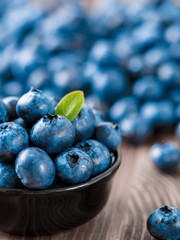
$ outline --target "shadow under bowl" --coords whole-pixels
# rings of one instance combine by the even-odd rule
[[[121,162],[121,156],[119,151],[113,153],[111,164],[107,170],[98,176],[92,178],[84,183],[66,187],[52,188],[48,190],[35,191],[22,189],[16,189],[0,188],[0,230],[11,234],[35,236],[40,235],[51,235],[63,231],[63,230],[73,228],[86,222],[97,215],[105,205],[109,197],[112,183],[112,178],[119,167]]]

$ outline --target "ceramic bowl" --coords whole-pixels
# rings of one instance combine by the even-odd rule
[[[29,235],[33,236],[38,235],[50,235],[82,224],[94,217],[100,212],[105,205],[110,194],[113,176],[119,167],[121,162],[120,151],[112,153],[112,157],[111,164],[107,170],[98,176],[92,178],[84,183],[65,187],[55,187],[48,190],[34,191],[22,189],[14,189],[0,188],[0,230],[11,234],[22,235]]]

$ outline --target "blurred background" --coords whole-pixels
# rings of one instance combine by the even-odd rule
[[[96,111],[102,118],[119,123],[122,134],[128,139],[138,143],[145,140],[158,129],[173,127],[180,121],[180,10],[179,1],[159,0],[133,1],[102,0],[86,1],[54,1],[0,0],[0,99],[9,96],[20,96],[32,87],[42,90],[58,102],[62,96],[71,91],[82,88],[86,95],[86,103]]]

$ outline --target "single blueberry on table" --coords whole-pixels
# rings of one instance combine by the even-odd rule
[[[75,143],[81,142],[89,138],[93,135],[95,127],[95,119],[94,115],[92,111],[88,106],[84,104],[80,112],[72,122],[73,127],[74,125],[75,133]]]
[[[109,165],[111,160],[110,153],[107,147],[103,144],[95,140],[86,140],[86,141],[76,144],[75,147],[76,147],[88,154],[91,159],[93,163],[93,166],[92,175],[95,176],[101,173],[107,169]]]
[[[96,139],[102,143],[107,147],[112,150],[117,148],[119,145],[121,141],[121,134],[120,129],[118,124],[116,124],[109,122],[102,122],[98,124],[95,129],[95,135]]]
[[[14,96],[9,96],[11,97],[7,97],[3,99],[3,101],[6,105],[8,112],[8,121],[11,121],[17,118],[18,117],[16,111],[16,106],[19,99],[18,97]]]
[[[9,162],[14,162],[16,156],[20,151],[29,146],[29,138],[28,134],[24,128],[18,124],[17,124],[13,122],[6,122],[8,123],[4,123],[0,124],[0,161]]]
[[[10,165],[11,164],[2,163],[1,161],[0,166],[0,187],[12,188],[16,188],[21,187],[21,183],[15,171],[14,166]]]
[[[176,240],[180,239],[180,210],[177,208],[169,206],[164,206],[154,211],[149,217],[147,221],[147,228],[150,234],[157,239],[162,240]]]
[[[66,118],[64,116],[52,115],[48,114],[46,115],[37,122],[32,128],[30,134],[30,138],[34,146],[41,148],[47,152],[49,154],[57,154],[68,148],[73,144],[75,137],[75,133],[74,128],[70,121]]]
[[[0,99],[0,123],[4,123],[5,122],[7,118],[8,112],[7,108],[4,102]]]
[[[168,172],[172,171],[176,169],[180,161],[180,152],[179,150],[174,144],[170,143],[166,143],[163,145],[159,144],[155,144],[152,148],[150,152],[151,157],[154,163],[157,167],[163,171]]]
[[[93,163],[91,159],[88,154],[77,148],[70,148],[63,152],[58,155],[55,160],[56,172],[57,170],[57,176],[63,181],[67,183],[74,184],[83,182],[89,179],[91,175],[93,167]]]
[[[18,116],[23,118],[27,123],[32,124],[33,124],[38,121],[38,120],[49,112],[49,113],[53,113],[54,111],[54,103],[51,98],[48,98],[42,91],[32,88],[31,88],[29,92],[23,95],[19,100],[16,107],[16,111]]]
[[[55,166],[53,162],[46,152],[41,149],[34,147],[29,147],[20,152],[17,157],[15,163],[15,168],[16,172],[22,183],[22,184],[28,188],[33,189],[45,189],[49,188],[52,184],[55,178]]]

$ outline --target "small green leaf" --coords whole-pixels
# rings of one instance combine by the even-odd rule
[[[57,105],[55,112],[56,115],[60,115],[64,116],[71,121],[78,115],[83,105],[84,101],[84,95],[83,91],[73,91],[63,97]]]

